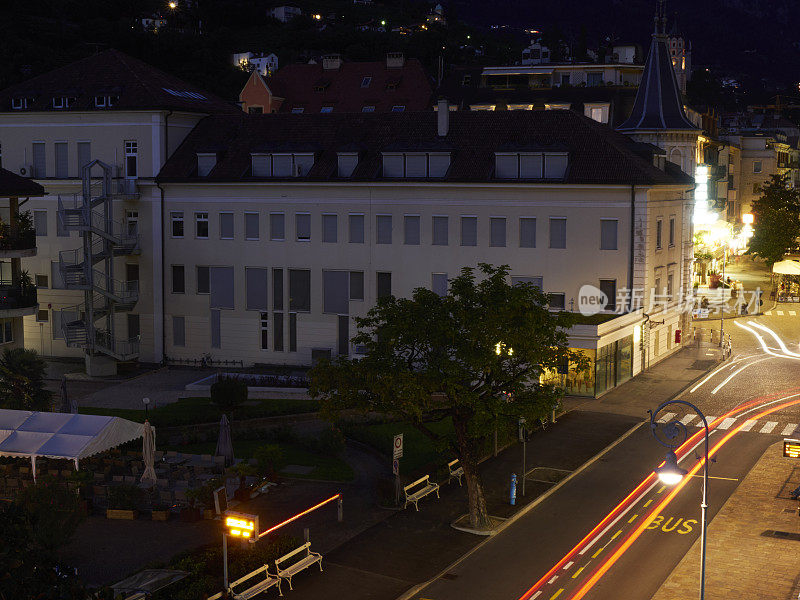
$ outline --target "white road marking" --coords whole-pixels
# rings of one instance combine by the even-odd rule
[[[763,351],[768,354],[772,356],[796,360],[800,360],[800,355],[795,355],[793,356],[785,354],[780,354],[774,351],[767,346],[762,336],[756,332],[753,328],[743,325],[737,321],[734,321],[734,324],[739,327],[748,331],[755,336],[761,346]]]
[[[765,357],[748,363],[743,366],[735,371],[713,389],[711,392],[712,396],[714,394],[726,385],[738,374],[750,366],[769,359],[771,357]]]
[[[784,316],[784,311],[780,310],[775,313],[779,316]]]
[[[531,595],[531,600],[533,600],[539,596],[543,593],[542,590],[538,590],[532,597]]]
[[[789,423],[784,429],[781,433],[782,436],[787,436],[792,434],[797,427],[797,424],[793,423]]]
[[[767,422],[762,429],[761,429],[759,433],[761,433],[768,434],[772,432],[778,424],[778,422]]]
[[[757,420],[747,420],[742,426],[740,431],[750,431],[757,422]]]
[[[792,316],[796,316],[796,311],[789,311],[789,315]]]
[[[569,561],[563,568],[565,570],[566,570],[571,567],[574,563],[573,561]]]
[[[715,416],[706,416],[706,422],[709,424],[709,428],[713,422],[717,417]],[[702,419],[701,419],[694,425],[697,427],[704,427],[704,425]]]
[[[657,422],[662,423],[666,423],[672,420],[677,414],[678,413],[671,412],[667,412],[669,413],[665,413],[662,417],[657,420]]]
[[[790,355],[796,357],[800,357],[800,354],[795,353],[789,350],[786,346],[782,339],[778,336],[776,332],[767,327],[749,320],[748,324],[758,328],[768,333],[773,337],[780,347],[785,354]]]
[[[725,430],[729,429],[732,424],[736,421],[736,419],[731,417],[728,417],[723,420],[717,427],[718,429]]]
[[[689,414],[684,417],[680,422],[684,425],[688,425],[693,419],[697,417],[697,414]]]
[[[558,577],[558,575],[554,575],[548,582],[548,585],[552,584]]]
[[[772,315],[772,311],[765,311],[764,314],[766,316],[770,316]]]

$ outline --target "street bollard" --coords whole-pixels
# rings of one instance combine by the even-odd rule
[[[515,506],[516,497],[517,477],[515,473],[512,473],[511,477],[510,494],[510,505]]]
[[[343,500],[340,495],[337,504],[338,504],[337,511],[337,521],[342,523],[343,519]]]

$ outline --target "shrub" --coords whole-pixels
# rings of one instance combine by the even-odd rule
[[[303,438],[300,442],[308,449],[319,454],[334,456],[341,454],[345,448],[345,438],[342,432],[337,428],[333,427],[324,430],[318,435],[313,437]]]
[[[108,508],[119,510],[136,510],[142,493],[141,489],[134,485],[125,485],[111,486],[108,491]]]
[[[259,475],[267,477],[273,476],[285,466],[285,458],[283,450],[280,446],[273,444],[268,444],[255,449],[254,456],[257,462],[257,467]]]
[[[235,378],[220,376],[214,384],[210,387],[211,402],[219,408],[224,413],[232,412],[238,407],[248,400],[248,390],[246,382],[240,380]]]

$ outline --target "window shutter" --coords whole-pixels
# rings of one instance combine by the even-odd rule
[[[561,249],[566,248],[566,218],[550,218],[550,248]]]
[[[520,247],[525,248],[536,248],[536,218],[520,218],[519,222],[520,232]]]
[[[185,317],[181,316],[173,316],[172,320],[173,328],[173,346],[180,347],[185,346]]]
[[[245,268],[246,280],[246,310],[257,310],[263,312],[268,310],[268,269],[264,268]]]
[[[376,218],[376,244],[392,244],[392,215],[378,215]]]
[[[326,271],[323,271],[323,312],[333,314],[345,315],[349,314],[349,273],[346,271]]]
[[[56,166],[56,178],[69,178],[68,149],[68,143],[59,142],[54,144],[55,148]]]
[[[432,273],[432,291],[440,296],[446,296],[448,289],[448,282],[446,273]]]
[[[270,240],[285,240],[285,215],[281,213],[272,213],[270,216]]]
[[[450,153],[429,153],[428,174],[429,178],[444,178],[446,175],[449,168],[451,159],[450,157]]]
[[[217,308],[234,309],[234,269],[230,266],[224,267],[210,267],[210,308]]]
[[[47,236],[47,210],[33,210],[35,236]]]
[[[409,153],[404,156],[406,161],[405,168],[405,176],[408,178],[423,178],[427,177],[427,155],[424,153]]]
[[[84,166],[91,162],[91,142],[78,142],[77,145],[78,167],[78,175],[82,177],[82,170]]]
[[[495,247],[506,247],[506,219],[501,217],[496,217],[494,218],[490,218],[490,246]]]
[[[404,245],[420,245],[420,217],[415,215],[404,216]]]
[[[328,243],[337,243],[337,226],[338,224],[337,215],[333,214],[324,214],[322,217],[322,241]]]
[[[354,153],[338,153],[338,176],[342,178],[347,178],[351,177],[358,163],[358,154]]]
[[[299,240],[310,240],[311,236],[311,219],[310,214],[296,214],[296,238]]]
[[[245,213],[244,217],[245,225],[245,238],[248,240],[258,240],[260,235],[259,230],[259,214],[255,213]]]
[[[252,175],[255,177],[271,177],[271,160],[269,155],[251,155],[252,167]]]
[[[293,168],[292,154],[272,154],[272,177],[289,177],[294,176]]]
[[[518,154],[495,154],[495,177],[501,179],[515,179],[519,177],[518,164]]]
[[[44,143],[33,143],[32,147],[33,171],[32,176],[36,178],[46,178],[46,147]]]
[[[542,172],[543,164],[542,155],[537,153],[538,154],[524,154],[520,156],[520,178],[527,179],[538,179],[542,178]]]
[[[211,171],[216,166],[217,158],[216,154],[197,154],[198,170],[198,176],[203,177],[208,176]]]
[[[363,244],[365,240],[365,236],[364,227],[365,219],[364,215],[349,215],[349,243],[358,243]]]
[[[310,311],[310,276],[311,272],[308,270],[289,270],[289,311],[301,311],[306,312]]]
[[[306,177],[314,164],[314,154],[310,153],[294,154],[294,171],[291,176],[302,177]]]
[[[233,213],[220,213],[220,239],[234,239],[234,217]]]
[[[383,177],[388,178],[402,178],[404,175],[404,156],[400,153],[383,153]]]
[[[434,216],[432,220],[433,230],[433,245],[448,245],[448,216]]]
[[[477,246],[477,217],[461,217],[461,246]]]
[[[568,162],[568,155],[565,153],[549,153],[545,155],[544,177],[547,179],[564,179],[567,170]]]
[[[353,271],[349,273],[349,300],[364,300],[364,273],[360,271]]]
[[[601,250],[617,250],[617,231],[618,221],[610,219],[601,219]]]

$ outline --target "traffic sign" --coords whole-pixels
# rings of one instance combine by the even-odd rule
[[[400,475],[399,474],[399,460],[397,459],[393,459],[392,464],[392,474],[396,476]]]
[[[393,443],[393,459],[400,459],[403,455],[403,433],[394,436]]]
[[[791,458],[800,458],[800,440],[796,439],[784,439],[783,444],[783,456]]]

